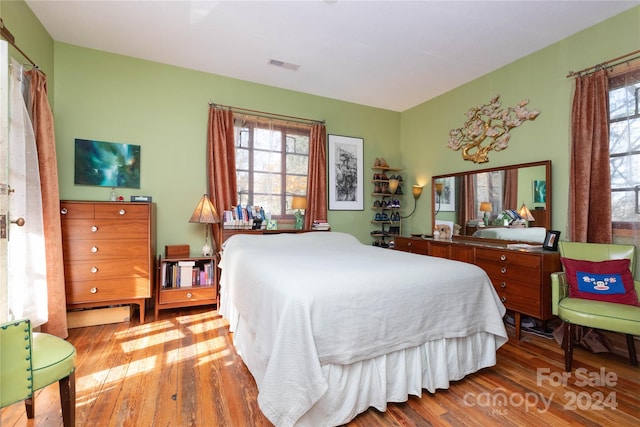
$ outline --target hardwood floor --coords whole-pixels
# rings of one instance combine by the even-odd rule
[[[77,426],[270,426],[257,406],[257,390],[252,377],[234,350],[226,323],[217,313],[201,308],[161,311],[158,320],[139,325],[136,320],[126,323],[71,329],[69,339],[78,350],[76,420]],[[563,382],[563,355],[555,341],[524,333],[521,341],[516,343],[510,328],[511,340],[499,350],[497,364],[451,384],[449,389],[410,398],[404,403],[390,403],[384,413],[371,408],[350,422],[348,426],[508,426],[541,425],[623,426],[640,425],[640,368],[631,366],[625,357],[609,354],[592,354],[581,348],[575,349],[573,374]],[[0,426],[62,426],[57,383],[38,391],[35,401],[35,421],[27,421],[22,402],[2,409]]]

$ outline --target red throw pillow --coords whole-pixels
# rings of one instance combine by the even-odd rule
[[[561,261],[564,266],[569,286],[569,296],[571,297],[640,306],[637,294],[635,290],[633,277],[629,268],[630,260],[626,259],[611,260],[596,262],[571,259],[562,257]]]

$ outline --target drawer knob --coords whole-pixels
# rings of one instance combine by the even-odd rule
[[[507,298],[503,296],[500,298],[501,302],[505,303],[507,299]]]
[[[66,215],[68,212],[67,208],[62,208],[61,210],[61,214],[64,215]]]
[[[506,282],[502,282],[500,286],[502,287],[500,288],[506,288],[507,286]]]
[[[502,274],[505,274],[507,271],[508,270],[504,267],[502,267],[500,271],[501,271]]]
[[[92,272],[90,273],[94,273],[94,274],[98,272],[98,268],[94,266],[92,266],[90,271]]]
[[[119,211],[120,216],[121,215],[125,215],[126,212],[124,208],[123,210],[122,207]]]
[[[96,294],[98,290],[96,289],[98,288],[94,287],[90,289],[90,293],[95,294]]]
[[[408,246],[412,246],[412,242],[410,242],[409,241]]]
[[[192,298],[192,292],[191,294],[190,292],[186,294],[187,298]]]
[[[91,252],[94,253],[98,252],[98,248],[95,246],[94,246],[91,248]]]
[[[96,232],[98,231],[98,227],[96,226],[92,226],[91,229],[91,231],[95,233]]]
[[[503,261],[505,261],[507,258],[507,256],[503,254],[500,256],[500,260]]]

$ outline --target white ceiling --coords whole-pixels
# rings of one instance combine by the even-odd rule
[[[25,0],[53,38],[57,41],[326,97],[397,111],[406,110],[637,5],[640,1],[390,1],[321,0],[277,1],[165,1]],[[269,65],[270,59],[300,65],[298,71]]]

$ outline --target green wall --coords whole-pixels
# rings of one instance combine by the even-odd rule
[[[187,222],[201,194],[206,191],[205,170],[205,151],[208,102],[213,102],[281,114],[326,120],[328,133],[365,138],[365,209],[361,211],[329,211],[328,219],[334,230],[350,232],[364,242],[370,242],[371,216],[370,202],[372,166],[375,157],[385,157],[390,164],[404,168],[406,212],[413,206],[409,189],[414,182],[426,185],[415,212],[403,225],[403,233],[431,232],[431,211],[430,176],[446,173],[549,159],[553,161],[553,227],[565,233],[567,223],[570,109],[573,81],[565,77],[568,71],[581,69],[640,48],[640,6],[628,11],[402,113],[368,107],[83,48],[53,41],[23,1],[1,0],[0,14],[22,48],[48,74],[50,96],[55,113],[61,199],[108,200],[109,188],[78,186],[73,184],[74,138],[82,138],[142,145],[142,181],[140,190],[125,189],[121,193],[127,200],[131,194],[152,195],[158,207],[158,250],[167,244],[187,243],[196,249],[202,244],[202,228]],[[523,99],[530,99],[530,107],[541,110],[540,117],[514,130],[508,150],[491,154],[489,163],[478,165],[463,161],[460,154],[446,148],[449,130],[461,126],[470,107],[485,103],[498,93],[504,107],[511,106]]]
[[[640,6],[623,13],[462,86],[402,113],[401,122],[401,150],[404,166],[413,177],[430,188],[432,176],[454,172],[550,159],[552,163],[553,207],[552,226],[566,236],[569,180],[570,116],[573,80],[566,77],[570,70],[576,71],[640,49]],[[488,163],[478,165],[462,159],[461,153],[446,148],[449,131],[462,126],[466,119],[465,113],[472,107],[486,103],[495,95],[499,95],[503,107],[513,106],[523,99],[530,99],[529,108],[542,111],[535,121],[526,122],[514,131],[508,148],[501,152],[491,152]],[[406,232],[429,232],[431,228],[432,210],[430,191],[426,191],[418,202],[417,212],[404,224]]]

